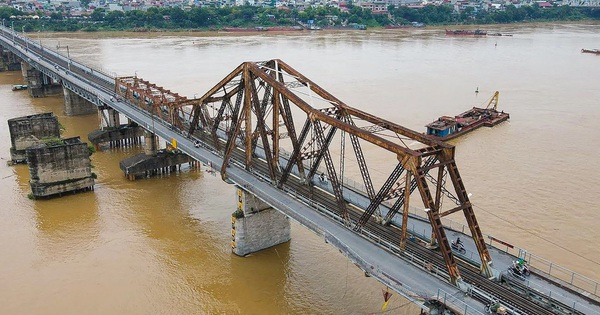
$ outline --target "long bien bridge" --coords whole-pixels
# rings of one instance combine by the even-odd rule
[[[132,125],[145,129],[145,146],[156,147],[157,137],[176,143],[176,148],[193,159],[215,168],[226,182],[236,185],[240,199],[255,201],[244,207],[241,216],[266,221],[275,215],[260,216],[257,211],[266,207],[286,220],[272,219],[283,224],[290,218],[322,237],[370,276],[417,304],[424,314],[485,314],[489,303],[500,302],[508,314],[600,314],[600,285],[595,281],[568,270],[503,241],[482,233],[457,165],[453,146],[347,105],[281,60],[242,63],[200,98],[190,99],[135,76],[123,77],[112,76],[46,47],[9,28],[1,27],[0,42],[4,62],[21,69],[28,82],[31,96],[41,97],[54,90],[64,94],[67,114],[100,112],[108,126],[119,127],[119,114],[127,117]],[[518,258],[528,260],[533,274],[526,278],[513,275],[506,270]],[[256,233],[267,239],[286,227],[264,223]],[[449,240],[462,236],[467,251],[453,251]],[[445,216],[463,213],[466,225],[453,224]],[[278,244],[263,239],[249,245],[257,250]],[[374,176],[367,162],[388,174]]]

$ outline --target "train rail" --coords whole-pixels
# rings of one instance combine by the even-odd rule
[[[583,315],[583,313],[575,311],[564,311],[571,308],[549,297],[545,297],[547,304],[539,300],[537,302],[529,296],[524,296],[514,291],[511,287],[479,275],[478,267],[458,259],[459,267],[463,280],[478,289],[486,293],[487,295],[471,294],[485,304],[490,302],[489,298],[500,301],[504,305],[513,310],[512,314],[547,315],[566,314]],[[302,183],[299,178],[291,177],[286,184],[292,189],[306,196],[312,196],[313,201],[330,209],[337,209],[337,204],[332,194],[315,187],[310,187]],[[407,242],[407,252],[433,265],[439,270],[446,270],[445,264],[439,252],[424,247],[415,242]],[[386,226],[382,225],[371,218],[364,228],[371,234],[377,236],[391,244],[399,244],[401,230],[394,226]],[[348,208],[351,222],[357,222],[362,214],[362,210],[350,204]],[[255,170],[264,174],[268,174],[267,166],[264,160],[254,159]],[[232,157],[239,160],[244,160],[243,152],[239,151]],[[213,142],[207,137],[203,137],[206,142]]]

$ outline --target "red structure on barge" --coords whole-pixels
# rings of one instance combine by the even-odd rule
[[[498,113],[497,108],[499,93],[497,90],[490,100],[486,108],[479,108],[475,107],[461,114],[454,117],[446,116],[442,116],[435,121],[427,125],[427,134],[431,136],[437,137],[444,141],[450,140],[458,137],[478,128],[483,126],[492,127],[510,118],[509,114],[502,111]]]

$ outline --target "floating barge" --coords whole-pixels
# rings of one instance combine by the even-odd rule
[[[456,138],[476,129],[483,126],[492,127],[509,119],[510,118],[509,114],[502,111],[498,113],[497,108],[499,93],[497,90],[490,100],[486,108],[479,108],[475,107],[461,114],[454,117],[446,116],[442,116],[435,121],[427,125],[427,135],[439,138],[444,141],[450,140]]]
[[[268,32],[266,31],[275,32],[281,32],[300,31],[304,31],[303,27],[298,26],[295,26],[291,27],[253,27],[249,28],[233,27],[226,27],[222,29],[223,31],[228,32]]]
[[[487,32],[483,30],[479,30],[479,29],[473,31],[471,30],[450,30],[446,29],[445,32],[447,36],[486,36]]]
[[[600,55],[600,49],[583,49],[582,48],[581,53],[589,53],[596,54]]]
[[[222,30],[226,32],[264,32],[269,30],[265,27],[252,27],[248,28],[236,27],[226,27],[222,29]]]
[[[413,28],[421,28],[425,27],[425,24],[424,23],[416,22],[412,22],[409,24],[389,24],[384,27],[386,29],[394,29]]]

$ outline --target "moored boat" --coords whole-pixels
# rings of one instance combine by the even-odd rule
[[[412,28],[421,28],[426,26],[422,23],[416,22],[411,22],[411,24],[389,24],[383,27],[386,29],[393,29]]]
[[[367,26],[363,24],[351,23],[350,24],[341,26],[326,26],[322,29],[331,30],[366,30],[367,28]]]
[[[485,35],[490,36],[513,36],[513,34],[496,33],[488,33]]]
[[[596,54],[600,55],[600,49],[582,49],[581,52],[584,53],[589,53]]]
[[[236,27],[226,27],[222,29],[224,30],[222,31],[229,32],[258,32],[267,31],[268,29],[264,27],[252,27],[248,28]]]
[[[450,30],[446,29],[445,31],[447,36],[486,36],[488,32],[478,29],[473,31],[471,30]]]
[[[228,32],[263,32],[267,31],[274,32],[283,32],[296,31],[300,31],[304,30],[304,28],[300,26],[280,27],[266,27],[260,26],[258,27],[249,27],[245,28],[241,27],[226,27],[222,29],[223,31]]]
[[[279,32],[298,31],[302,31],[303,29],[303,27],[299,26],[295,26],[291,27],[269,27],[268,26],[267,31]]]
[[[497,111],[497,107],[499,95],[497,90],[490,100],[486,108],[480,108],[474,107],[463,113],[454,117],[448,116],[444,116],[440,117],[435,121],[427,125],[427,134],[445,141],[458,137],[483,126],[492,127],[511,118],[508,113]]]
[[[24,90],[28,88],[28,85],[20,84],[22,85],[13,85],[12,89],[13,91]]]

